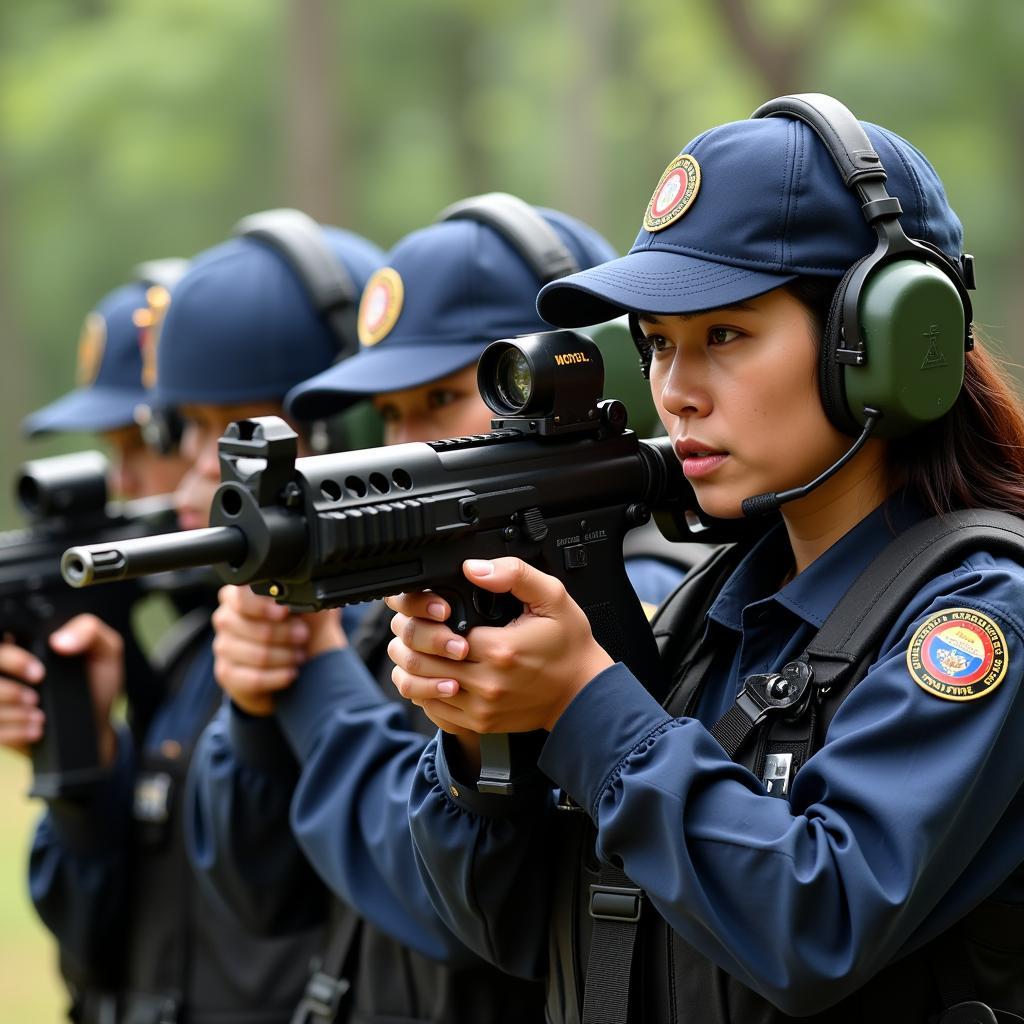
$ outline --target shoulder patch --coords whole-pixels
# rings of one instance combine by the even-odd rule
[[[991,693],[1004,678],[1007,668],[1007,654],[1005,638],[998,625],[988,616],[967,608],[952,608],[933,614],[915,631],[907,650],[906,660],[910,676],[925,690],[943,699],[954,701],[971,701]]]

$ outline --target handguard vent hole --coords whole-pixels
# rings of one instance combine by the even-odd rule
[[[412,479],[409,473],[403,469],[399,468],[392,473],[392,480],[396,487],[401,490],[408,490],[412,489],[413,483]]]
[[[365,497],[367,493],[367,486],[364,480],[353,475],[346,478],[345,483],[345,489],[353,496],[359,498]]]
[[[321,494],[326,500],[338,502],[342,496],[342,489],[340,485],[337,481],[330,479],[326,479],[321,482],[320,489]]]
[[[382,495],[387,494],[390,490],[390,484],[387,478],[382,473],[371,473],[370,480],[370,484],[374,491]]]

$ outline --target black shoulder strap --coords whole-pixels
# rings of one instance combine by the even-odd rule
[[[363,920],[356,912],[335,900],[328,929],[329,940],[322,957],[316,962],[301,999],[290,1020],[290,1024],[339,1024],[348,1019],[352,1001],[346,999],[350,992],[355,978]]]
[[[848,672],[866,656],[875,652],[894,619],[925,581],[956,566],[970,553],[983,550],[1012,558],[1024,564],[1024,520],[1010,514],[983,510],[965,510],[926,520],[899,535],[861,574],[833,611],[806,650],[806,655],[812,662],[816,685],[828,686],[840,683]]]
[[[800,658],[776,673],[749,677],[735,703],[711,731],[732,757],[761,723],[777,712],[792,715],[796,705],[809,700],[811,693],[831,691],[844,699],[858,680],[855,670],[875,654],[895,618],[926,581],[958,565],[969,553],[982,550],[1011,557],[1024,565],[1024,520],[1007,513],[973,509],[950,513],[920,522],[898,536],[866,567],[833,610]],[[829,717],[818,725],[822,735],[841,700],[830,700]]]

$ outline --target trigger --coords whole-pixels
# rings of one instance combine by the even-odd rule
[[[496,594],[479,588],[474,588],[472,598],[474,608],[483,620],[494,623],[503,623],[509,621],[517,616],[521,610],[521,606],[517,599],[506,593],[500,593]]]

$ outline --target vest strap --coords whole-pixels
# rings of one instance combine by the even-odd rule
[[[332,1024],[343,1021],[348,1015],[340,1013],[343,1001],[352,988],[348,977],[354,974],[358,957],[358,949],[363,920],[350,908],[336,903],[336,913],[330,925],[330,937],[327,948],[307,982],[304,992],[290,1020],[290,1024]]]
[[[644,894],[622,871],[603,863],[597,883],[590,885],[590,915],[594,922],[587,969],[582,1024],[627,1024],[629,1012],[630,976],[633,969],[634,953]]]

